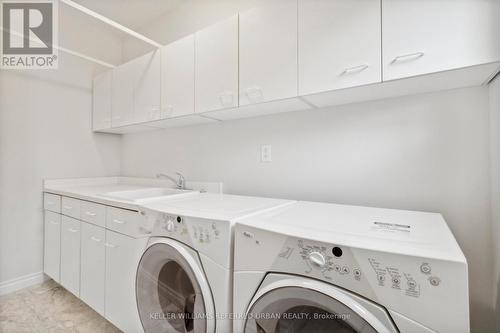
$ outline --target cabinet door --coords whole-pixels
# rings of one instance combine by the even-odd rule
[[[66,216],[61,217],[62,222],[61,229],[61,253],[60,282],[63,287],[77,296],[79,296],[80,284],[80,221]]]
[[[381,25],[380,0],[361,0],[357,1],[343,0],[299,0],[298,24],[299,95],[303,95],[379,82],[381,81]]]
[[[190,114],[194,112],[194,45],[194,35],[190,35],[163,47],[162,50],[161,74],[162,92],[162,118]]]
[[[94,78],[93,83],[93,106],[92,123],[92,127],[94,131],[111,128],[111,93],[113,72],[110,70],[101,74]]]
[[[133,114],[134,102],[133,98],[137,66],[136,67],[133,61],[120,65],[113,70],[112,87],[112,127],[118,127],[133,123]]]
[[[251,10],[240,13],[239,34],[239,59],[240,63],[239,82],[240,95],[239,104],[245,105],[297,96],[297,2],[292,0],[267,0]]]
[[[500,60],[500,39],[498,33],[500,29],[500,0],[448,0],[432,1],[410,0],[382,0],[383,58],[383,80],[389,80],[496,61]]]
[[[61,230],[61,215],[50,211],[45,211],[44,226],[44,272],[58,283],[60,280],[60,262]]]
[[[196,112],[203,112],[234,107],[238,106],[238,15],[231,18],[199,31],[195,35],[196,64],[195,75],[195,108]]]
[[[106,318],[121,330],[125,332],[142,332],[143,330],[138,314],[136,303],[135,290],[135,280],[137,267],[138,263],[147,243],[147,238],[136,239],[107,230],[106,231],[106,262],[105,295],[105,314]]]
[[[85,222],[81,222],[81,273],[80,298],[97,312],[104,316],[105,278],[105,229]]]
[[[138,123],[147,121],[160,119],[160,113],[161,91],[160,87],[161,81],[161,73],[160,68],[161,62],[160,49],[152,52],[133,60],[136,67],[137,65],[134,89],[134,99],[133,122]]]

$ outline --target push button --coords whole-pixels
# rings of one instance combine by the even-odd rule
[[[431,268],[429,264],[427,263],[423,263],[420,267],[421,272],[425,274],[430,274],[431,272]]]

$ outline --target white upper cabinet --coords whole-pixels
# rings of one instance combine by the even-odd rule
[[[121,65],[113,69],[113,79],[111,99],[112,111],[112,127],[122,126],[133,123],[133,111],[134,103],[133,99],[134,89],[134,82],[136,75],[136,71],[137,67],[134,61],[132,61]]]
[[[194,113],[194,93],[195,89],[194,84],[194,72],[195,62],[194,58],[195,54],[194,47],[194,35],[190,35],[167,45],[162,48],[161,65],[161,78],[162,118],[182,115]],[[216,68],[213,73],[217,73]]]
[[[156,50],[156,51],[149,53],[134,60],[137,69],[134,90],[134,123],[160,119],[161,87],[161,70],[160,72],[161,61],[160,50]]]
[[[196,62],[195,75],[195,108],[196,112],[204,112],[234,107],[238,107],[238,15],[197,32],[195,35],[195,58]]]
[[[298,41],[299,95],[302,95],[380,82],[381,78],[381,27],[380,0],[298,0]]]
[[[239,34],[239,84],[240,94],[239,105],[245,105],[293,97],[297,96],[297,1],[291,0],[263,0],[256,8],[240,13]]]
[[[112,83],[113,71],[109,70],[94,78],[93,83],[93,105],[92,124],[92,128],[94,131],[111,128],[111,95]]]
[[[112,126],[115,127],[138,123],[156,119],[160,117],[160,63],[160,51],[156,50],[119,66],[113,70],[112,101]]]
[[[500,60],[500,0],[445,0],[433,1],[411,0],[382,0],[383,55],[383,80],[388,80],[435,72],[496,61]]]

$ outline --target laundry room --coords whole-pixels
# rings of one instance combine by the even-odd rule
[[[299,332],[500,333],[500,19],[500,1],[492,0],[47,0],[0,0],[1,50],[0,79],[0,332],[250,333]]]

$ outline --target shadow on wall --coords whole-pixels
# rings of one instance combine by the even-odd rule
[[[500,333],[500,292],[497,292],[497,297],[495,307],[495,311],[494,315],[495,315],[494,332],[496,333]],[[500,289],[500,278],[499,276],[497,283],[497,291],[499,291]]]

